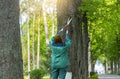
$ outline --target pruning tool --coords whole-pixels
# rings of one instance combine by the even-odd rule
[[[67,24],[61,28],[59,32],[57,34],[63,31],[63,29],[69,25],[72,20],[73,19],[69,17],[67,21]],[[68,31],[69,30],[65,31],[68,32]]]

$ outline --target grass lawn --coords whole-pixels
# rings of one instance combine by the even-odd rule
[[[44,76],[43,79],[49,79],[48,76]]]
[[[49,77],[47,76],[45,76],[41,79],[49,79]],[[24,76],[24,79],[28,79],[28,77],[26,76]]]

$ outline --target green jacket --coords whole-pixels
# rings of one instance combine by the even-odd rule
[[[69,65],[68,49],[71,46],[71,40],[69,38],[67,38],[65,44],[62,45],[54,45],[53,41],[54,41],[54,37],[53,36],[49,43],[50,43],[50,47],[52,48],[52,61],[51,61],[51,64],[53,68],[63,68]],[[67,36],[68,37],[68,36]]]

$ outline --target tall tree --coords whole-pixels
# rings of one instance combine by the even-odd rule
[[[20,37],[20,33],[19,16],[19,0],[1,0],[0,3],[0,18],[1,16],[0,21],[0,79],[23,79],[23,69],[22,65],[23,67],[22,55],[21,46]]]

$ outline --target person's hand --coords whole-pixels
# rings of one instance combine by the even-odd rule
[[[66,40],[69,40],[69,37],[67,33],[66,36]]]
[[[68,28],[66,31],[66,34],[68,34]]]
[[[63,28],[59,30],[61,31],[58,31],[58,34],[64,30],[68,29],[68,27],[70,23],[72,20],[72,18],[68,18],[67,23],[64,27],[61,27]]]

